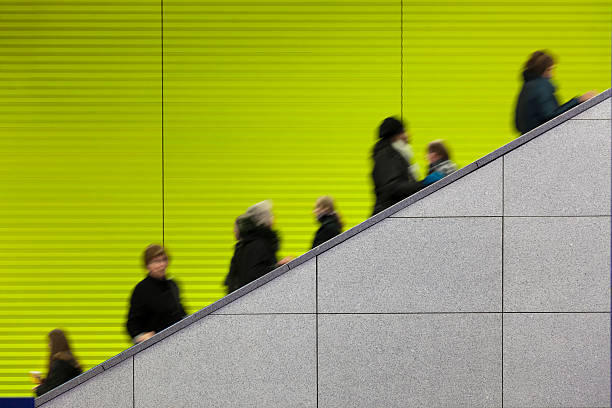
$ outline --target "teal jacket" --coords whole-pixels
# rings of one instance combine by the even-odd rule
[[[518,131],[522,134],[528,132],[562,113],[578,105],[579,101],[578,98],[574,98],[562,105],[559,104],[555,96],[555,86],[546,78],[534,76],[528,72],[523,72],[524,83],[516,104],[515,119],[515,125]]]

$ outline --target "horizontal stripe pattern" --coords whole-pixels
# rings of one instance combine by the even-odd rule
[[[232,224],[236,216],[258,200],[274,200],[277,228],[283,237],[280,256],[301,254],[307,249],[317,226],[311,213],[315,198],[326,193],[335,197],[347,228],[367,218],[372,208],[369,153],[382,118],[403,113],[410,126],[416,161],[424,173],[426,142],[443,137],[460,167],[513,139],[512,108],[518,89],[520,67],[531,51],[546,47],[559,56],[556,80],[565,99],[593,88],[606,89],[610,83],[611,6],[608,1],[573,2],[411,1],[395,1],[163,1],[163,164],[162,159],[162,13],[160,1],[0,1],[0,139],[4,154],[0,166],[0,245],[4,282],[0,291],[0,396],[30,395],[27,371],[45,369],[47,332],[56,327],[66,328],[82,365],[87,369],[130,346],[124,326],[131,289],[144,274],[140,259],[143,247],[164,237],[173,258],[169,271],[179,283],[187,310],[193,312],[221,297],[233,244]]]

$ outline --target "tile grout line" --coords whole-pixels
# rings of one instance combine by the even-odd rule
[[[404,93],[403,84],[403,38],[403,0],[400,0],[400,118],[403,122],[404,118],[403,113],[403,97]]]
[[[132,386],[132,393],[133,391],[132,398],[133,396],[132,401],[133,403],[132,408],[135,408],[135,356],[132,356],[132,364],[133,368],[132,373],[133,377]]]
[[[503,408],[504,404],[504,231],[505,225],[504,221],[505,217],[505,162],[504,160],[505,156],[502,156],[502,195],[502,206],[501,229],[501,313],[501,384],[501,407]]]
[[[316,404],[317,408],[318,408],[319,404],[319,359],[318,342],[319,338],[318,333],[318,255],[315,258],[315,334],[316,338],[315,349],[315,353],[316,363],[315,361],[316,369]]]
[[[161,179],[162,187],[161,185],[162,205],[162,246],[165,246],[165,173],[164,150],[164,36],[163,5],[163,0],[160,0],[160,11],[161,33]]]

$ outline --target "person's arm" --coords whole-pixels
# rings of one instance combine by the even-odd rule
[[[420,182],[424,185],[422,186],[427,186],[436,182],[437,181],[441,180],[444,176],[445,175],[440,172],[436,171],[430,174],[424,179]]]
[[[539,93],[539,103],[541,111],[542,117],[547,121],[561,114],[578,105],[580,102],[578,98],[574,98],[562,105],[560,107],[553,92],[543,91]]]
[[[127,331],[132,339],[136,342],[142,341],[143,335],[149,333],[146,326],[148,311],[145,300],[144,295],[138,286],[137,286],[132,294],[130,302],[130,307],[126,324]]]
[[[393,160],[386,160],[378,163],[380,173],[384,176],[380,183],[388,189],[389,196],[396,199],[402,199],[407,197],[418,191],[422,188],[421,184],[415,180],[411,180],[407,178],[408,168],[403,169],[402,167],[397,165],[397,161]]]
[[[262,241],[256,241],[245,247],[245,253],[244,255],[249,262],[247,274],[250,282],[274,270],[277,266],[275,257],[270,255],[270,251]]]
[[[39,397],[44,394],[62,384],[67,376],[65,370],[63,370],[62,365],[59,360],[55,360],[51,365],[47,376],[45,379],[41,380],[41,384],[35,388],[35,392],[38,398]]]
[[[338,235],[338,231],[331,225],[323,225],[317,232],[315,236],[313,244],[313,248],[325,242]]]
[[[180,290],[178,285],[175,280],[170,281],[173,283],[174,287],[174,295],[176,299],[178,306],[179,310],[182,314],[182,317],[185,317],[187,314],[182,304],[180,296]]]

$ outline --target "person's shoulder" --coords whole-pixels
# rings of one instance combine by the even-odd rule
[[[134,293],[140,292],[144,290],[147,290],[147,288],[151,287],[152,283],[150,278],[147,276],[135,285],[133,292]]]

